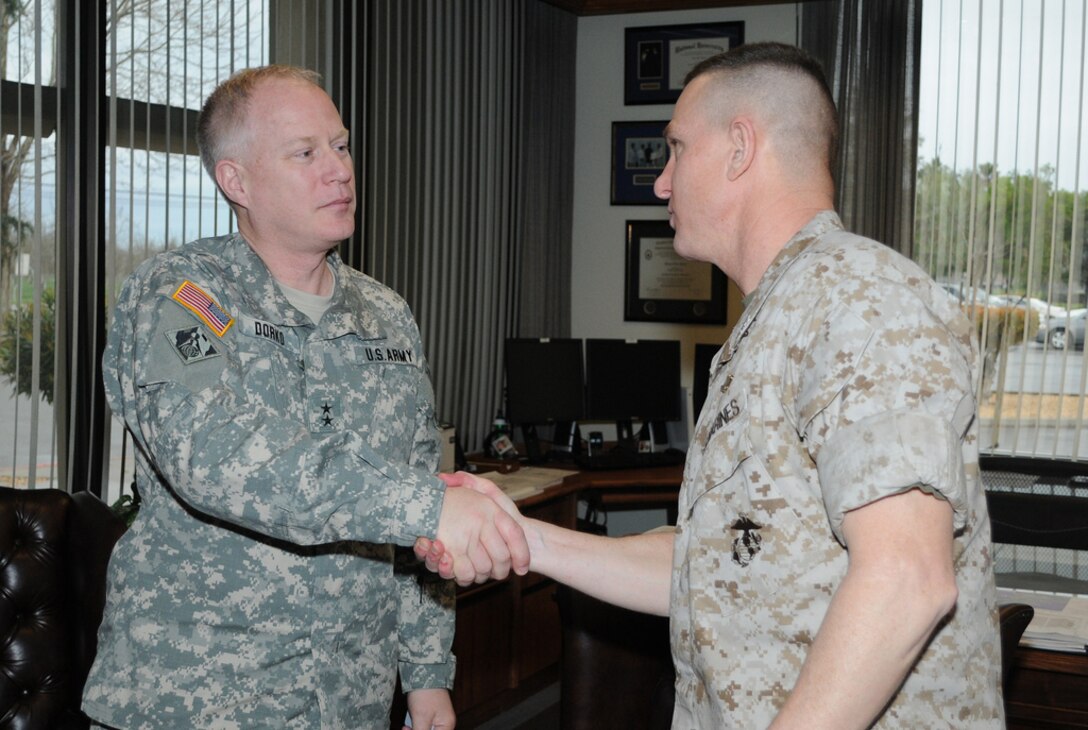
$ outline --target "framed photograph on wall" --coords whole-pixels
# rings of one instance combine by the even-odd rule
[[[674,233],[667,220],[627,220],[626,225],[626,259],[624,321],[652,321],[690,323],[724,324],[726,320],[726,276],[710,263],[685,260],[675,253],[673,246]]]
[[[742,44],[744,39],[744,23],[740,21],[626,28],[625,33],[625,105],[674,103],[679,96],[686,74],[703,59]]]
[[[668,158],[668,149],[664,136],[665,121],[612,122],[612,170],[611,205],[622,205],[665,204],[664,200],[657,198],[653,190],[654,183],[666,165]]]

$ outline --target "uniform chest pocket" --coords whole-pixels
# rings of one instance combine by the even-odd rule
[[[285,412],[289,399],[290,379],[282,359],[269,357],[250,352],[240,352],[239,359],[242,387],[247,402],[260,406],[266,406],[280,413]]]
[[[787,587],[807,571],[808,557],[805,552],[812,547],[810,535],[798,518],[782,480],[775,478],[767,467],[764,454],[754,446],[748,419],[737,416],[713,433],[702,456],[699,487],[687,511],[686,528],[690,533],[687,556],[693,586],[699,583],[715,595],[716,614],[731,615],[766,605],[782,587]]]
[[[343,372],[330,380],[335,382],[334,394],[342,409],[345,419],[344,427],[356,430],[364,434],[372,447],[388,455],[403,453],[406,457],[411,451],[415,430],[419,383],[422,376],[420,367],[411,351],[367,344],[351,350],[344,362]]]

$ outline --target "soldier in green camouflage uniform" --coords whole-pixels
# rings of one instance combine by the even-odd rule
[[[978,358],[971,325],[941,289],[917,266],[881,244],[844,232],[832,205],[837,116],[818,63],[798,48],[757,42],[709,59],[693,69],[665,133],[672,154],[654,189],[668,203],[678,254],[718,265],[745,294],[745,311],[714,363],[708,395],[689,450],[675,531],[616,539],[577,533],[523,518],[532,554],[531,568],[602,599],[649,613],[669,614],[676,676],[675,729],[1003,728],[999,641],[988,515],[979,477],[975,388]],[[439,546],[416,546],[430,568],[447,575],[452,564]],[[446,479],[502,500],[501,492],[477,477],[459,474]]]
[[[344,127],[326,94],[303,72],[275,67],[239,75],[250,84],[246,113],[267,115],[246,142],[250,157],[227,145],[208,165],[239,214],[239,234],[197,241],[147,261],[127,280],[116,306],[103,362],[110,406],[134,436],[141,509],[114,553],[97,657],[85,690],[83,710],[98,722],[122,728],[387,728],[397,671],[417,727],[452,726],[454,597],[452,583],[421,577],[408,547],[418,536],[441,536],[447,522],[464,523],[435,473],[438,456],[433,396],[417,328],[405,302],[387,288],[343,264],[333,247],[354,229],[354,180]],[[493,573],[501,576],[503,557],[494,550]],[[501,515],[491,501],[473,497]]]

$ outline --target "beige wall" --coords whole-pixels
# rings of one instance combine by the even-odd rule
[[[746,42],[766,40],[797,43],[798,10],[795,3],[774,5],[581,17],[578,22],[572,273],[572,337],[619,337],[631,339],[678,339],[682,341],[683,383],[688,392],[689,432],[690,422],[693,349],[696,342],[722,343],[741,311],[739,292],[731,285],[727,309],[728,326],[624,322],[625,220],[667,218],[665,206],[610,206],[611,126],[613,121],[665,120],[671,117],[672,105],[623,105],[624,28],[631,27],[743,20]]]

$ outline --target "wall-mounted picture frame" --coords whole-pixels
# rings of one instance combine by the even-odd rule
[[[698,63],[708,57],[728,50],[744,42],[744,21],[723,22],[625,28],[625,89],[624,97],[626,105],[674,103],[680,95],[686,75]]]
[[[668,121],[634,121],[630,122],[612,122],[612,172],[611,205],[662,205],[666,202],[654,195],[654,183],[666,165],[668,158],[668,147],[665,140],[664,131]]]
[[[626,259],[624,321],[645,321],[712,324],[724,324],[726,320],[726,276],[712,264],[682,259],[673,248],[674,233],[667,220],[627,220],[626,225]]]

